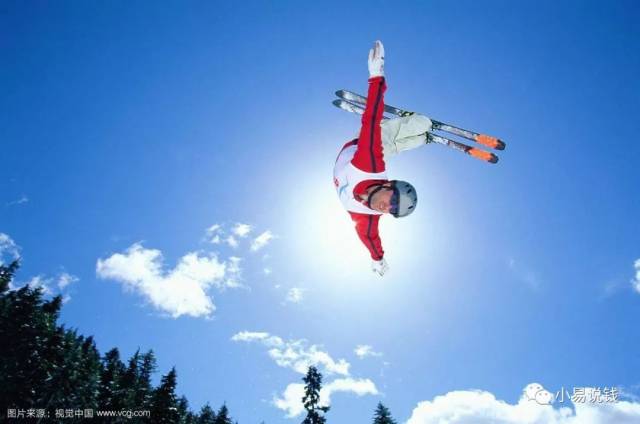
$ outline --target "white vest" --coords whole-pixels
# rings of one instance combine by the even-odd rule
[[[355,167],[351,162],[357,149],[357,145],[353,145],[343,149],[340,153],[336,161],[334,168],[334,183],[339,198],[344,207],[347,211],[372,215],[382,215],[382,213],[369,208],[355,199],[353,191],[357,184],[365,180],[387,180],[386,172],[374,173],[365,172]]]

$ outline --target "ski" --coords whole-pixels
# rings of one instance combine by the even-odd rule
[[[498,157],[494,154],[447,138],[439,135],[428,132],[427,135],[427,142],[431,142],[444,145],[458,151],[462,152],[480,160],[491,163],[498,163]],[[364,114],[364,108],[362,105],[353,103],[343,99],[335,99],[332,103],[337,107],[346,111],[360,115]],[[389,118],[383,117],[384,120]]]
[[[335,92],[336,96],[349,102],[358,104],[363,106],[366,105],[366,98],[362,96],[352,92],[345,90],[339,90]],[[400,109],[390,105],[384,104],[384,112],[395,115],[401,117],[412,115],[415,112],[411,112]]]
[[[364,107],[360,105],[352,103],[346,100],[342,99],[336,99],[332,102],[334,106],[349,112],[361,115],[365,114],[364,113]],[[383,116],[383,120],[388,118]]]
[[[428,132],[427,135],[427,139],[429,142],[433,142],[444,145],[469,155],[477,159],[495,164],[500,159],[496,155],[490,152],[455,141],[439,135]]]
[[[497,138],[489,135],[477,133],[469,130],[464,129],[430,118],[433,124],[433,129],[443,131],[471,140],[488,147],[498,150],[504,150],[506,146],[504,142]],[[366,98],[362,96],[347,90],[338,90],[335,94],[340,98],[352,103],[366,105]],[[395,115],[400,117],[409,116],[416,112],[407,111],[390,105],[385,104],[384,112]]]

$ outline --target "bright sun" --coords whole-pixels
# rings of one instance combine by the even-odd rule
[[[302,184],[302,192],[314,194],[304,201],[293,206],[291,220],[293,228],[299,229],[302,233],[293,237],[292,243],[295,247],[293,256],[300,262],[305,263],[305,268],[314,274],[326,276],[326,281],[335,281],[342,285],[347,281],[352,285],[368,284],[374,276],[370,270],[371,259],[368,251],[362,244],[355,231],[353,222],[340,203],[331,183],[330,175],[314,176],[309,175]],[[411,225],[407,225],[410,218],[404,219],[396,219],[390,216],[385,216],[381,218],[380,231],[387,258],[391,265],[403,263],[411,257],[410,252],[417,252],[419,244],[415,237],[418,220],[412,219]],[[399,275],[398,268],[394,274]]]

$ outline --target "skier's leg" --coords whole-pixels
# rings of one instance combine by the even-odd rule
[[[383,148],[385,157],[407,150],[413,149],[428,143],[426,133],[432,130],[433,123],[428,117],[418,114],[414,114],[409,116],[398,118],[385,120],[381,123]]]

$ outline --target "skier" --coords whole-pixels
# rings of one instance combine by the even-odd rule
[[[372,270],[382,276],[388,271],[389,267],[385,259],[378,228],[380,216],[388,213],[397,218],[407,216],[415,210],[417,203],[417,194],[415,188],[408,182],[388,179],[385,170],[385,159],[402,151],[412,149],[428,143],[427,133],[434,126],[428,117],[418,114],[382,121],[386,86],[384,71],[384,47],[380,41],[376,41],[369,53],[368,63],[369,73],[369,88],[359,137],[345,144],[337,157],[334,168],[334,183],[339,199],[354,221],[357,234],[362,242],[369,251],[372,259]]]

